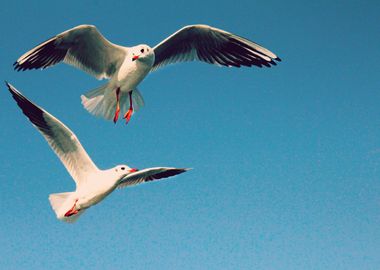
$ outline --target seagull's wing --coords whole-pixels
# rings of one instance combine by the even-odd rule
[[[177,175],[185,172],[189,170],[190,169],[182,168],[159,167],[155,167],[157,168],[151,168],[145,169],[132,173],[129,174],[125,177],[121,179],[118,186],[119,188],[123,187],[136,185],[142,183],[152,181]]]
[[[99,79],[108,78],[120,67],[127,53],[126,47],[116,45],[110,42],[99,32],[95,26],[89,25],[80,25],[55,36],[44,42],[22,55],[14,64],[15,70],[42,69],[52,66],[62,61],[83,70]]]
[[[237,67],[244,66],[250,66],[254,65],[260,67],[265,66],[269,67],[277,63],[273,60],[282,61],[275,54],[261,46],[249,40],[226,31],[205,25],[190,25],[179,30],[154,47],[155,58],[155,62],[153,66],[153,70],[165,65],[178,62],[198,60],[213,64],[225,66],[233,66]]]
[[[30,101],[24,96],[14,87],[8,83],[6,83],[9,90],[19,106],[32,123],[40,132],[45,138],[75,181],[77,186],[86,180],[86,175],[94,173],[99,170],[98,169],[82,146],[74,133],[61,122],[53,116]]]

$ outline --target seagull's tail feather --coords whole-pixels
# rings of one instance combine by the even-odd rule
[[[66,218],[65,213],[70,210],[75,203],[75,198],[71,195],[75,192],[66,192],[64,193],[60,193],[50,194],[49,196],[49,200],[52,207],[55,212],[58,219],[65,222],[72,223],[76,221],[79,217],[85,210],[83,209],[76,214],[67,217]]]
[[[114,116],[116,108],[116,89],[111,89],[113,88],[109,84],[105,84],[105,85],[90,91],[81,96],[83,106],[92,114],[99,117],[102,117],[108,120],[112,120]],[[136,111],[145,104],[141,94],[138,89],[134,89],[132,93],[132,98],[134,111]],[[120,99],[120,112],[124,114],[129,108],[129,94],[121,91],[119,95]]]
[[[110,95],[112,88],[107,91],[109,86],[110,85],[106,84],[88,92],[81,96],[82,103],[85,109],[95,116],[102,117],[110,121],[113,117],[112,108],[115,108],[116,104],[115,96]]]

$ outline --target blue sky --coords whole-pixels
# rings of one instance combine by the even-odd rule
[[[0,191],[0,265],[5,269],[321,269],[377,269],[380,264],[380,82],[378,17],[380,6],[377,1],[319,1],[307,4],[303,1],[246,1],[233,3],[229,1],[135,1],[128,3],[124,1],[68,1],[58,4],[46,0],[31,4],[26,1],[11,1],[2,6],[0,56],[0,76],[13,84],[27,96],[61,120],[75,132],[90,155],[99,167],[106,168],[123,163],[139,168],[158,166],[193,167],[192,171],[169,180],[116,191],[100,204],[87,211],[74,226],[59,222],[50,208],[48,194],[73,190],[75,184],[41,136],[26,119],[3,86],[0,92]],[[136,114],[127,127],[121,121],[116,125],[91,116],[81,107],[79,95],[103,83],[82,72],[62,64],[44,71],[14,72],[11,64],[23,53],[53,35],[80,24],[94,24],[112,42],[128,46],[143,43],[153,46],[181,27],[193,23],[203,23],[227,30],[262,44],[280,56],[284,62],[271,69],[241,68],[221,68],[201,63],[187,63],[167,67],[151,74],[139,87],[147,105]]]

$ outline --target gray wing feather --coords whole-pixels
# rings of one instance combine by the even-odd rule
[[[120,180],[118,187],[120,188],[128,186],[131,186],[147,182],[170,177],[183,173],[189,170],[190,169],[182,168],[177,168],[161,167],[158,167],[154,168],[150,168],[141,170],[127,175],[127,176]]]
[[[258,67],[276,65],[276,61],[282,61],[274,53],[263,47],[249,40],[226,31],[205,25],[190,25],[179,30],[167,38],[153,48],[155,53],[155,62],[152,69],[153,70],[166,65],[178,62],[199,60],[204,62],[221,66],[232,66],[236,67],[245,66],[249,67],[253,65]]]
[[[97,171],[98,169],[82,146],[74,133],[61,122],[53,116],[38,106],[33,103],[20,93],[18,90],[8,83],[6,83],[9,90],[18,105],[36,128],[37,128],[57,155],[75,181],[78,187],[79,183],[85,180],[87,175]]]

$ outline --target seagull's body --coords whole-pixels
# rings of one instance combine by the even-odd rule
[[[116,122],[120,111],[126,111],[124,117],[128,122],[133,112],[144,104],[142,97],[137,88],[140,82],[146,77],[148,73],[158,68],[172,63],[197,60],[221,66],[235,67],[246,66],[269,67],[281,60],[272,52],[249,40],[220,29],[205,25],[190,25],[182,28],[152,48],[144,44],[131,47],[126,47],[114,44],[105,39],[95,26],[89,25],[80,25],[55,36],[22,55],[14,64],[16,70],[43,69],[54,65],[62,61],[83,70],[99,79],[109,79],[108,83],[81,96],[84,107],[91,113]],[[129,110],[126,109],[129,100]]]
[[[12,95],[23,112],[44,137],[57,155],[72,177],[76,184],[76,190],[72,192],[58,193],[49,195],[49,199],[58,219],[68,222],[73,222],[88,208],[98,203],[118,187],[123,187],[172,176],[185,172],[188,169],[183,169],[164,167],[150,168],[141,170],[133,169],[125,165],[119,165],[113,168],[106,170],[98,169],[86,152],[73,132],[57,119],[47,112],[30,101],[11,85],[7,83],[8,88]]]

